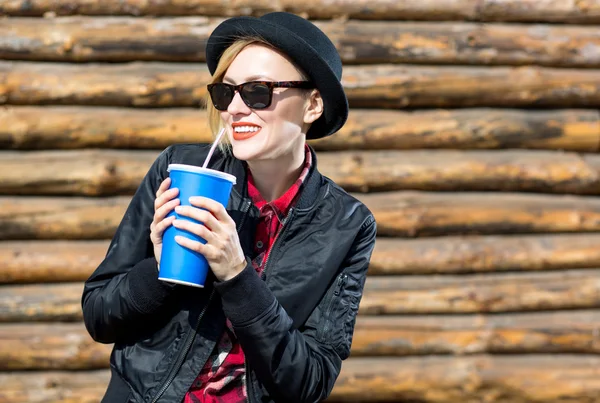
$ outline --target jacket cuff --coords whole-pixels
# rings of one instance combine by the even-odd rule
[[[139,312],[143,314],[155,312],[164,305],[165,300],[172,294],[176,285],[158,279],[158,267],[156,259],[153,257],[141,261],[132,268],[128,275],[129,294],[132,302],[137,308]]]
[[[235,277],[229,280],[221,282],[215,282],[215,288],[221,295],[223,310],[228,319],[235,325],[242,326],[258,317],[273,305],[275,298],[264,282],[258,275],[251,264],[247,264],[244,270]]]

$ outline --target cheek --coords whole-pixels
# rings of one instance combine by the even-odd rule
[[[298,126],[301,127],[303,123],[303,104],[299,102],[279,102],[274,110],[265,110],[264,115],[260,117],[267,123],[282,127]]]

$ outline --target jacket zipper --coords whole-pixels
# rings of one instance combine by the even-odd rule
[[[269,261],[272,252],[275,248],[280,237],[284,232],[287,228],[286,225],[294,210],[294,208],[290,208],[287,214],[282,223],[282,227],[276,236],[272,246],[269,251],[266,257],[262,274],[266,276],[267,270],[267,265]],[[246,399],[244,400],[248,403],[250,402],[250,386],[251,380],[250,373],[248,370],[247,361],[245,358],[244,362],[245,372],[244,386],[246,394]]]
[[[181,351],[175,364],[172,368],[168,378],[160,389],[156,396],[152,399],[151,403],[156,403],[161,396],[163,395],[175,378],[192,345],[199,328],[201,321],[211,302],[216,290],[213,288],[206,304],[198,317],[197,323],[193,332],[189,332],[186,337],[186,342],[183,349]],[[251,205],[251,201],[248,201],[242,211],[244,214],[237,229],[238,234],[241,229],[245,221],[249,209]]]
[[[277,246],[277,242],[286,229],[287,229],[286,225],[294,210],[294,208],[290,208],[289,212],[288,213],[284,219],[282,223],[282,227],[276,237],[271,248],[268,253],[264,264],[263,272],[266,277],[267,270],[267,266],[272,252],[275,248]]]
[[[197,323],[193,332],[189,331],[186,337],[186,342],[183,349],[181,350],[177,360],[175,364],[172,369],[168,378],[152,401],[152,403],[156,403],[161,396],[163,395],[175,378],[192,345],[198,330],[201,321],[210,304],[215,293],[214,287],[209,297],[208,301],[201,312],[198,317]]]
[[[344,273],[340,275],[337,279],[335,288],[332,296],[327,307],[327,315],[330,316],[332,309],[332,305],[335,299],[340,295],[341,291],[347,280],[348,275]],[[326,320],[323,332],[326,335],[329,329],[330,320]]]

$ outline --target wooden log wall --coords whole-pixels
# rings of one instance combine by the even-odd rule
[[[287,0],[189,1],[86,0],[9,0],[0,2],[0,198],[0,402],[98,402],[107,385],[110,346],[93,342],[83,326],[80,299],[84,281],[98,265],[137,185],[160,150],[173,143],[211,141],[202,107],[209,76],[204,57],[205,42],[216,25],[230,15],[258,15],[283,9],[312,19],[332,38],[345,64],[343,83],[352,106],[348,123],[337,135],[309,143],[317,150],[320,170],[365,203],[378,220],[378,237],[359,314],[352,348],[329,402],[511,403],[600,402],[600,143],[600,0]]]

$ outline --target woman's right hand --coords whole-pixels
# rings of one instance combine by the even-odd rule
[[[153,220],[150,226],[150,237],[154,247],[154,252],[158,265],[160,265],[162,246],[162,240],[164,231],[170,226],[175,219],[175,216],[167,217],[168,214],[180,203],[179,199],[175,198],[179,192],[178,188],[169,189],[172,180],[168,177],[161,184],[156,193],[156,197],[154,205],[155,212]]]

